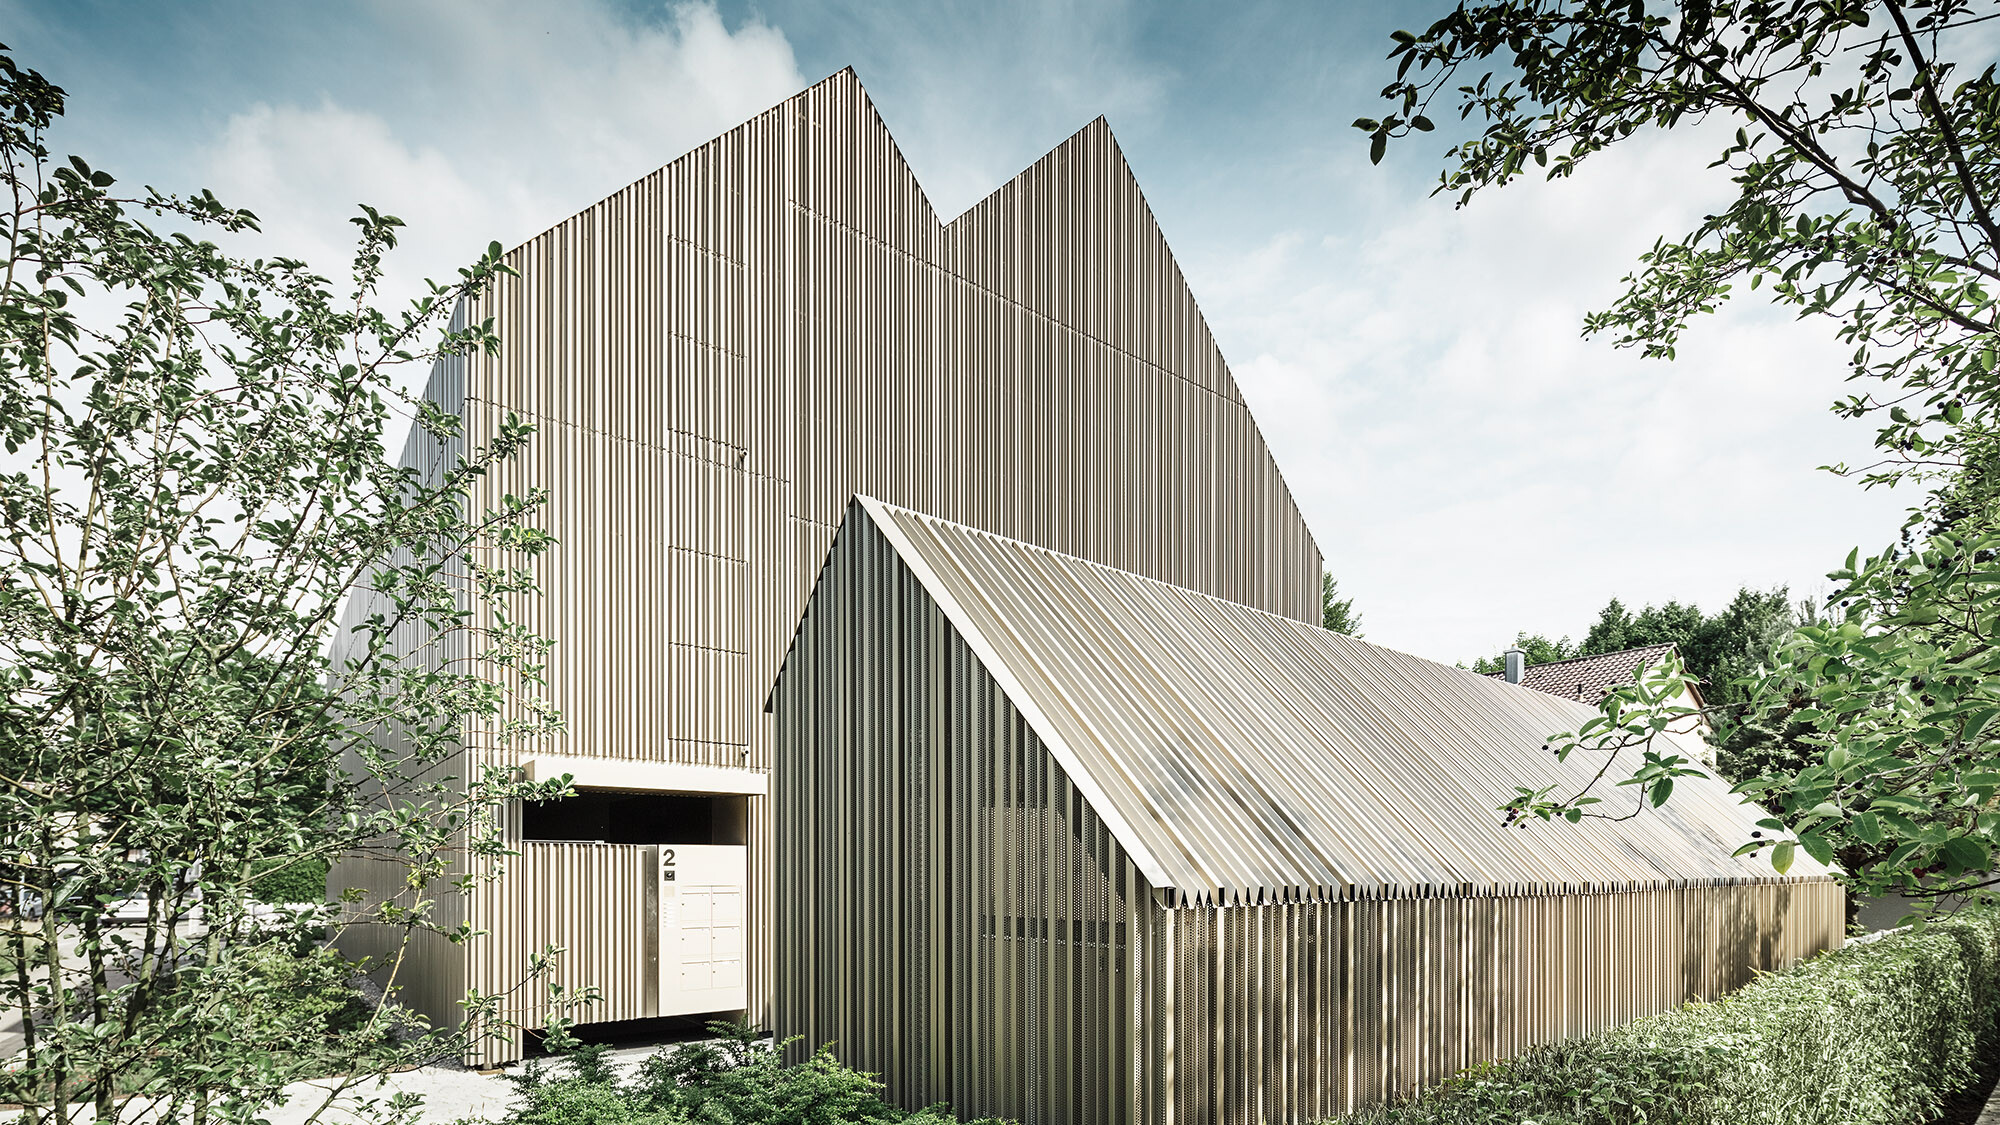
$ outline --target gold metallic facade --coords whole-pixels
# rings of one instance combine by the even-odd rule
[[[1173,587],[863,500],[856,503],[820,579],[774,694],[778,1032],[837,1045],[844,1062],[882,1074],[897,1101],[1045,1124],[1129,1122],[1301,1123],[1410,1092],[1469,1065],[1718,994],[1842,940],[1842,889],[1816,866],[1784,877],[1728,853],[1757,815],[1698,782],[1661,813],[1591,833],[1566,826],[1506,830],[1487,801],[1470,801],[1438,780],[1395,789],[1377,778],[1445,770],[1505,792],[1543,768],[1539,738],[1589,709]]]
[[[550,488],[547,525],[560,544],[540,566],[544,591],[514,615],[554,641],[549,693],[570,733],[546,746],[498,748],[471,731],[468,767],[564,756],[771,770],[769,723],[759,711],[839,519],[858,490],[1301,619],[1316,619],[1321,558],[1108,126],[1096,120],[964,215],[941,224],[852,72],[841,72],[553,228],[508,255],[516,270],[473,315],[493,315],[503,350],[440,370],[433,394],[460,412],[476,445],[510,412],[540,427],[526,454],[485,481],[491,496]],[[606,961],[624,940],[586,916],[598,895],[536,886],[534,871],[589,871],[597,861],[538,844],[501,879],[474,894],[467,917],[489,935],[449,966],[426,959],[426,1011],[445,1020],[457,989],[510,990],[544,939],[611,975],[594,1020],[643,1015],[629,968]],[[770,995],[768,802],[750,798],[752,1019]],[[371,886],[369,872],[350,864],[333,883]],[[494,1062],[518,1049],[518,1038],[480,1056]],[[538,1010],[524,1001],[511,1014],[532,1027]]]

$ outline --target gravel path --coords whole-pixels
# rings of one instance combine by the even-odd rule
[[[349,1096],[383,1100],[399,1092],[423,1096],[423,1120],[440,1125],[466,1118],[498,1119],[505,1113],[512,1089],[499,1075],[484,1075],[460,1069],[426,1068],[388,1076],[382,1083],[365,1085],[350,1092]],[[303,1083],[289,1089],[296,1091],[287,1105],[266,1112],[271,1125],[301,1125],[322,1102],[324,1086],[319,1083]],[[321,1118],[324,1123],[354,1122],[356,1115],[336,1108]]]
[[[386,1099],[399,1093],[421,1095],[424,1100],[420,1119],[430,1125],[447,1125],[469,1118],[497,1121],[505,1113],[513,1091],[500,1073],[482,1074],[460,1068],[421,1068],[388,1076],[384,1080],[352,1089],[343,1096],[343,1103],[319,1117],[323,1125],[341,1125],[371,1119],[373,1115],[356,1115],[352,1105],[360,1099]],[[271,1109],[264,1115],[271,1125],[301,1125],[323,1103],[327,1082],[303,1082],[287,1088],[292,1095],[287,1105]],[[632,1068],[659,1047],[642,1047],[611,1051],[608,1056],[614,1067]],[[0,1125],[11,1125],[21,1117],[18,1111],[0,1110]],[[142,1123],[145,1117],[127,1112],[120,1120]]]
[[[1975,1125],[2000,1125],[2000,1088],[1996,1088],[1989,1098],[1984,1108],[1976,1120]]]

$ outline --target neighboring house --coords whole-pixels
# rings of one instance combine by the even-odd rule
[[[1406,1094],[1471,1065],[1717,994],[1843,940],[1843,890],[1808,858],[1782,876],[1760,857],[1731,855],[1761,814],[1711,778],[1685,779],[1669,805],[1628,821],[1509,826],[1493,811],[1518,784],[1583,784],[1592,764],[1543,754],[1544,737],[1591,714],[1590,707],[1371,645],[1303,621],[885,504],[857,498],[823,568],[769,703],[776,716],[777,1033],[838,1044],[844,1062],[881,1075],[893,1100],[1048,1125],[1305,1122]]]
[[[1565,660],[1518,666],[1511,656],[1520,649],[1510,649],[1504,670],[1487,675],[1594,706],[1614,687],[1635,681],[1641,671],[1677,649],[1673,643],[1666,643]]]
[[[1509,649],[1503,657],[1504,668],[1487,676],[1596,707],[1614,687],[1637,681],[1642,671],[1677,649],[1673,642],[1537,664],[1526,664],[1522,649]],[[1685,724],[1699,736],[1697,760],[1714,765],[1714,749],[1705,736],[1713,729],[1704,713]],[[1680,704],[1698,710],[1706,705],[1698,686],[1690,681]]]
[[[488,931],[478,943],[425,942],[403,978],[407,1002],[447,1026],[468,989],[510,996],[508,1016],[535,1027],[534,989],[517,991],[533,951],[563,945],[557,980],[603,989],[588,1021],[731,1012],[769,1020],[771,839],[772,742],[761,706],[850,496],[859,491],[1293,618],[1318,621],[1321,556],[1107,124],[1097,119],[966,213],[942,223],[852,71],[842,71],[511,251],[512,277],[466,315],[492,318],[502,349],[439,366],[426,391],[479,442],[511,412],[539,427],[524,456],[484,477],[475,511],[504,494],[549,488],[546,524],[560,545],[537,564],[543,590],[510,613],[553,640],[548,692],[569,733],[537,747],[503,747],[470,729],[462,775],[490,764],[576,778],[575,801],[509,811],[503,832],[520,857],[444,917]],[[395,894],[397,869],[356,859],[335,869],[329,886]],[[463,451],[416,436],[405,463],[428,469]],[[495,1064],[521,1052],[519,1036],[486,1047],[471,1061]],[[383,952],[368,934],[350,931],[342,947],[354,956]],[[355,598],[348,622],[372,612],[369,598]]]

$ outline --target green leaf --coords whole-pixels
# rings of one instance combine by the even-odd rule
[[[1988,847],[1982,842],[1969,837],[1955,837],[1944,844],[1940,851],[1946,862],[1949,873],[1956,875],[1963,872],[1984,870],[1988,866],[1990,855]]]
[[[1961,741],[1968,746],[1976,743],[1996,714],[2000,714],[2000,708],[1984,708],[1967,714],[1962,730]]]
[[[1419,131],[1426,132],[1433,131],[1434,127],[1433,123],[1424,115],[1418,114],[1413,117],[1410,124]]]
[[[1857,838],[1870,845],[1879,845],[1883,839],[1883,832],[1877,816],[1870,811],[1856,817],[1851,823],[1851,830]]]
[[[1386,133],[1378,132],[1372,136],[1370,148],[1370,160],[1372,164],[1379,164],[1386,150],[1387,137]]]
[[[1773,850],[1771,861],[1772,867],[1780,874],[1787,873],[1793,864],[1795,856],[1796,847],[1794,843],[1789,841],[1784,841],[1777,844]]]
[[[1880,821],[1900,837],[1907,839],[1919,837],[1923,832],[1914,821],[1907,817],[1895,812],[1884,810],[1879,815]]]

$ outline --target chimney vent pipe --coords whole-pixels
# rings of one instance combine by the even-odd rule
[[[1512,647],[1504,652],[1504,678],[1509,683],[1518,684],[1522,682],[1525,666],[1525,651],[1518,647]]]

